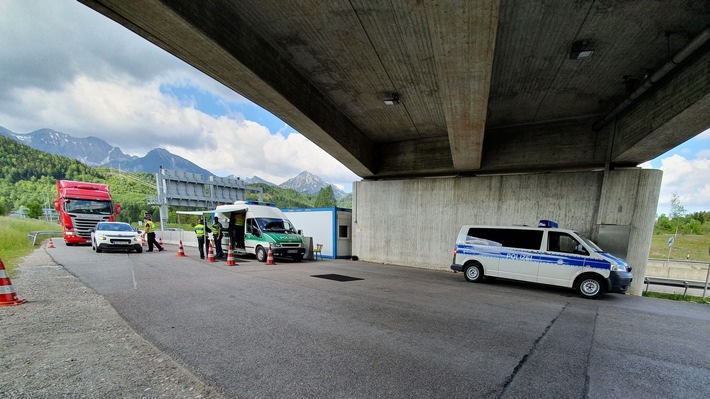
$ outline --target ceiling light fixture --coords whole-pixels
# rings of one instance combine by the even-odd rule
[[[398,94],[396,93],[392,93],[388,98],[384,100],[384,104],[388,106],[396,105],[400,103],[400,99]]]
[[[595,50],[591,46],[589,42],[585,41],[577,41],[573,43],[572,48],[570,52],[570,59],[577,60],[582,60],[591,58]]]

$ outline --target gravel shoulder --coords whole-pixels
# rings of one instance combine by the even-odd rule
[[[133,398],[192,398],[219,399],[224,397],[203,383],[182,366],[135,333],[104,298],[82,284],[79,280],[48,257],[44,245],[24,259],[12,281],[13,287],[19,298],[29,300],[24,305],[0,307],[0,398],[99,398],[110,397]]]

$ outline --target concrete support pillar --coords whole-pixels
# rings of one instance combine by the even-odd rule
[[[631,230],[629,238],[627,261],[633,268],[634,280],[629,293],[633,295],[642,295],[644,278],[646,274],[647,261],[649,256],[657,208],[662,180],[662,170],[642,169],[639,177],[634,216],[631,222]]]

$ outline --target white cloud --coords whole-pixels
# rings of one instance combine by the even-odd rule
[[[710,159],[706,156],[699,156],[695,159],[688,159],[678,154],[665,158],[661,159],[661,169],[664,173],[659,202],[659,213],[669,214],[670,205],[674,192],[679,195],[681,203],[686,209],[690,213],[698,211],[706,211],[710,210]]]
[[[0,2],[0,125],[18,133],[26,133],[42,128],[49,128],[79,137],[96,136],[132,155],[142,156],[155,147],[165,148],[219,175],[259,176],[278,184],[306,170],[340,186],[347,186],[359,178],[322,150],[297,133],[272,132],[226,105],[222,116],[212,116],[198,110],[192,102],[163,93],[160,89],[167,86],[195,92],[203,90],[229,105],[249,103],[243,97],[112,21],[83,5],[73,1],[25,1]]]

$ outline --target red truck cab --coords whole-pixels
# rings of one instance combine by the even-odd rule
[[[90,244],[91,232],[99,222],[115,220],[115,215],[120,214],[120,204],[113,206],[108,184],[102,184],[63,180],[57,180],[57,198],[54,202],[54,207],[59,213],[59,219],[62,226],[64,239],[67,245],[82,244]]]

